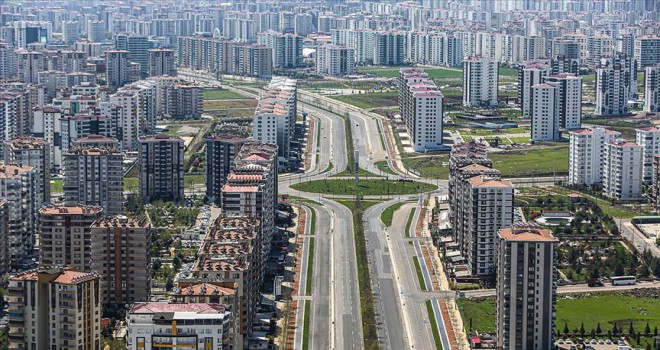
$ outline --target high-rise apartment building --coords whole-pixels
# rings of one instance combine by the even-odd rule
[[[550,230],[537,227],[513,226],[515,227],[501,229],[498,234],[496,247],[497,269],[496,301],[497,305],[496,340],[498,349],[514,350],[540,350],[552,348],[554,343],[553,331],[555,324],[557,286],[556,281],[557,247],[559,240],[553,236]]]
[[[46,65],[43,53],[38,51],[31,51],[20,49],[15,52],[18,81],[25,83],[29,83],[38,84],[38,73],[45,70]]]
[[[10,266],[15,269],[21,269],[21,267],[32,252],[35,244],[35,237],[37,226],[38,209],[42,204],[37,202],[35,196],[35,191],[37,187],[36,175],[32,167],[28,166],[21,166],[13,164],[0,165],[0,199],[6,202],[7,207],[8,223],[7,231],[5,233],[7,241],[8,258]]]
[[[431,78],[422,69],[410,68],[402,68],[400,71],[399,82],[399,105],[400,113],[411,139],[414,151],[424,153],[428,150],[435,150],[442,146],[443,134],[443,96]]]
[[[356,70],[355,59],[355,53],[354,49],[349,47],[336,45],[326,44],[328,45],[318,46],[316,53],[316,70],[317,74],[336,76],[340,76],[354,74]]]
[[[29,137],[8,140],[4,144],[4,160],[5,164],[15,164],[32,167],[35,173],[37,186],[34,190],[36,203],[39,204],[50,202],[50,182],[52,166],[50,154],[50,146],[45,140]]]
[[[96,20],[89,20],[87,23],[87,37],[90,42],[96,43],[100,43],[104,42],[106,38],[105,23],[104,21]]]
[[[123,213],[123,154],[115,149],[95,148],[84,148],[80,147],[73,150],[63,155],[64,191],[64,197],[66,201],[71,201],[85,205],[102,207],[104,215],[115,215]]]
[[[545,83],[556,87],[558,96],[557,102],[558,106],[555,117],[559,119],[559,124],[561,128],[568,129],[577,129],[581,127],[581,117],[582,113],[581,109],[582,101],[582,82],[581,78],[570,74],[555,74],[542,78]]]
[[[54,348],[65,350],[92,349],[101,349],[101,302],[99,294],[99,275],[94,272],[79,272],[69,268],[42,268],[9,277],[9,290],[8,301],[10,313],[9,332],[9,349],[27,349],[48,350]]]
[[[184,199],[184,180],[183,175],[184,153],[184,141],[179,137],[160,134],[155,136],[143,137],[139,139],[139,183],[140,195],[143,200],[148,203],[155,200],[180,201]]]
[[[0,274],[4,274],[8,272],[10,264],[8,249],[8,244],[9,244],[7,235],[2,235],[0,238]],[[0,232],[9,232],[8,226],[9,222],[8,205],[6,201],[0,199]]]
[[[591,67],[597,67],[600,63],[601,58],[606,57],[610,57],[614,55],[614,40],[611,36],[603,34],[597,34],[587,38],[587,64]]]
[[[531,141],[555,141],[560,139],[560,119],[558,118],[559,100],[559,95],[557,87],[552,85],[543,83],[532,86],[531,97],[532,100],[530,112],[531,118]]]
[[[646,67],[655,65],[660,64],[660,36],[649,36],[647,35],[634,38],[634,58],[638,65],[638,69],[643,69]]]
[[[632,142],[616,141],[605,144],[605,160],[603,172],[603,194],[610,198],[618,200],[637,199],[641,197],[643,168],[643,147]]]
[[[569,134],[569,140],[570,144],[569,151],[569,184],[591,186],[595,184],[601,184],[603,180],[603,176],[605,160],[605,146],[621,137],[621,133],[600,127],[571,131]]]
[[[493,107],[498,105],[497,97],[498,91],[498,62],[487,58],[477,57],[472,57],[463,61],[463,105],[467,107]]]
[[[636,129],[636,136],[635,143],[642,147],[643,155],[643,163],[642,167],[643,173],[642,179],[643,183],[647,185],[652,183],[653,176],[652,173],[654,155],[659,154],[660,152],[660,128],[656,127],[647,127],[649,128]]]
[[[500,179],[499,175],[489,174],[470,177],[464,177],[458,186],[457,203],[461,208],[463,220],[455,229],[457,234],[457,240],[463,257],[467,260],[468,268],[472,275],[487,278],[492,278],[496,271],[496,257],[494,253],[498,230],[505,228],[513,224],[514,201],[514,187],[510,181]],[[477,165],[478,170],[467,167],[466,171],[493,172],[489,169],[482,169]]]
[[[272,30],[263,32],[257,34],[257,43],[271,49],[272,55],[272,63],[274,68],[295,68],[303,66],[303,56],[302,52],[303,44],[303,37],[299,35],[291,33],[280,33]]]
[[[150,49],[148,52],[149,57],[148,60],[148,76],[161,76],[165,75],[172,76],[177,76],[177,71],[175,65],[175,51],[170,49],[164,49],[160,48],[158,49]]]
[[[644,111],[650,113],[656,113],[660,112],[660,65],[653,66],[647,66],[645,69],[645,90],[644,107]]]
[[[40,266],[70,266],[79,271],[91,271],[90,259],[91,255],[91,224],[102,217],[102,208],[76,205],[71,206],[63,205],[61,206],[45,206],[40,209],[39,214],[40,253],[39,262]]]
[[[653,178],[652,183],[652,197],[651,203],[656,210],[660,209],[660,154],[656,154],[653,158],[653,167],[652,174]]]
[[[534,61],[532,62],[527,62],[520,66],[518,72],[518,103],[520,104],[523,118],[531,118],[532,91],[532,86],[543,83],[543,77],[547,76],[551,74],[551,67],[540,61]]]
[[[128,51],[130,60],[140,64],[140,78],[145,78],[147,75],[149,67],[149,49],[152,47],[148,37],[144,35],[131,34],[127,33],[115,34],[115,49]]]
[[[208,199],[213,200],[219,199],[222,188],[226,182],[229,175],[233,169],[235,159],[244,143],[248,142],[248,139],[244,137],[238,137],[228,134],[224,134],[214,138],[206,139],[206,195]]]
[[[115,90],[131,81],[129,74],[130,67],[129,52],[124,50],[109,50],[105,52],[106,58],[106,83],[109,88]]]
[[[625,55],[623,54],[617,56],[603,59],[600,66],[596,70],[596,106],[595,115],[602,116],[610,116],[625,115],[629,113],[628,100],[634,97],[636,89],[636,67],[635,62]]]
[[[265,143],[276,145],[278,154],[278,163],[280,167],[284,167],[288,166],[291,156],[291,141],[294,135],[297,112],[297,84],[296,80],[280,77],[274,77],[271,81],[266,92],[262,94],[257,106],[253,119],[253,138],[258,141]]]
[[[92,270],[98,272],[101,280],[100,294],[103,302],[115,305],[124,305],[148,300],[150,290],[151,268],[151,260],[149,256],[149,250],[151,241],[152,227],[148,219],[144,218],[138,219],[119,215],[98,220],[91,225],[91,262]]]

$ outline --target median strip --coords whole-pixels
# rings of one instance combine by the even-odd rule
[[[305,295],[312,295],[312,280],[314,260],[314,242],[315,238],[311,237],[308,242],[308,252],[307,267],[306,280]]]
[[[412,223],[414,216],[414,212],[415,208],[412,208],[409,213],[408,216],[408,218],[405,230],[405,237],[407,238],[411,237],[410,233],[410,229],[412,225]]]
[[[429,321],[431,325],[431,328],[435,344],[436,349],[441,350],[443,350],[443,348],[439,332],[437,326],[437,324],[435,316],[432,305],[432,301],[428,300],[426,302],[426,307],[429,317]]]
[[[417,256],[413,256],[412,258],[416,271],[420,288],[423,291],[427,291],[427,288],[426,283],[424,279],[418,257]]]
[[[303,330],[302,349],[305,350],[309,349],[309,341],[311,311],[310,302],[308,301],[304,301],[304,313],[303,326]]]

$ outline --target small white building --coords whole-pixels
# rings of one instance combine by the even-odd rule
[[[126,318],[127,328],[127,349],[148,350],[162,348],[217,349],[227,349],[232,346],[233,336],[230,325],[232,314],[226,310],[223,305],[211,303],[183,303],[150,302],[146,303],[137,303],[133,305]]]

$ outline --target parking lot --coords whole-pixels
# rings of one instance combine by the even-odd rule
[[[618,340],[610,340],[600,339],[595,341],[592,339],[584,339],[584,349],[599,350],[628,350],[633,349],[624,342],[622,340],[620,344]],[[560,340],[557,343],[558,348],[561,349],[569,350],[578,348],[578,342],[574,342],[569,340],[566,341]],[[580,350],[582,347],[580,344]],[[606,344],[609,342],[611,344]]]

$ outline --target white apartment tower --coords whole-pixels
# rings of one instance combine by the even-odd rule
[[[660,112],[660,65],[656,65],[654,66],[647,66],[645,69],[645,88],[644,111],[650,113],[656,113]]]
[[[463,105],[469,107],[493,107],[498,105],[497,99],[498,87],[498,62],[487,58],[473,57],[463,61]]]
[[[496,244],[497,266],[496,302],[497,306],[497,348],[507,350],[544,350],[553,348],[553,329],[555,322],[556,288],[556,279],[557,247],[559,240],[553,236],[550,230],[537,227],[514,226],[499,231]]]
[[[570,149],[569,147],[569,184],[591,186],[595,184],[601,184],[603,180],[603,176],[605,160],[605,145],[614,141],[621,137],[621,133],[599,127],[572,131],[569,134]]]
[[[399,93],[399,104],[400,112],[411,138],[413,149],[417,152],[425,153],[428,150],[437,149],[442,146],[443,96],[433,81],[423,70],[414,68],[403,68],[400,70]]]
[[[633,97],[636,89],[636,69],[634,61],[622,54],[613,58],[603,59],[600,67],[596,69],[596,106],[595,115],[602,116],[610,116],[625,115],[629,113],[628,100]]]
[[[558,117],[559,104],[558,87],[546,83],[534,85],[532,89],[531,128],[531,141],[554,141],[560,139],[560,120]]]
[[[523,118],[530,118],[531,116],[532,86],[543,83],[543,77],[547,76],[551,74],[551,67],[535,60],[533,63],[527,63],[520,66],[518,73],[518,101],[521,107]]]
[[[642,147],[643,153],[643,176],[642,180],[644,184],[651,184],[653,179],[653,163],[654,155],[660,154],[660,128],[656,127],[647,127],[649,128],[636,129],[636,144]]]
[[[637,199],[641,197],[642,183],[643,147],[637,144],[623,141],[615,141],[605,145],[605,159],[603,175],[603,194],[610,198],[618,200]]]
[[[177,76],[177,71],[175,67],[175,51],[170,49],[164,49],[160,48],[158,49],[150,49],[148,52],[148,76],[161,76],[165,75],[172,76]]]
[[[660,36],[643,36],[635,38],[634,43],[634,57],[637,62],[639,68],[643,69],[646,67],[655,65],[660,63]]]
[[[336,76],[340,76],[354,74],[356,70],[355,59],[355,50],[349,47],[329,44],[317,47],[316,56],[316,70],[317,74]]]
[[[50,154],[50,146],[45,140],[35,138],[28,137],[9,140],[4,143],[4,162],[7,164],[17,164],[23,166],[31,166],[35,173],[37,185],[35,189],[35,199],[38,204],[50,202],[50,186],[51,170],[52,166]]]
[[[557,116],[561,128],[568,129],[577,129],[581,127],[581,118],[582,82],[581,78],[568,74],[557,74],[548,76],[543,78],[545,83],[556,87],[558,95],[558,105]]]

